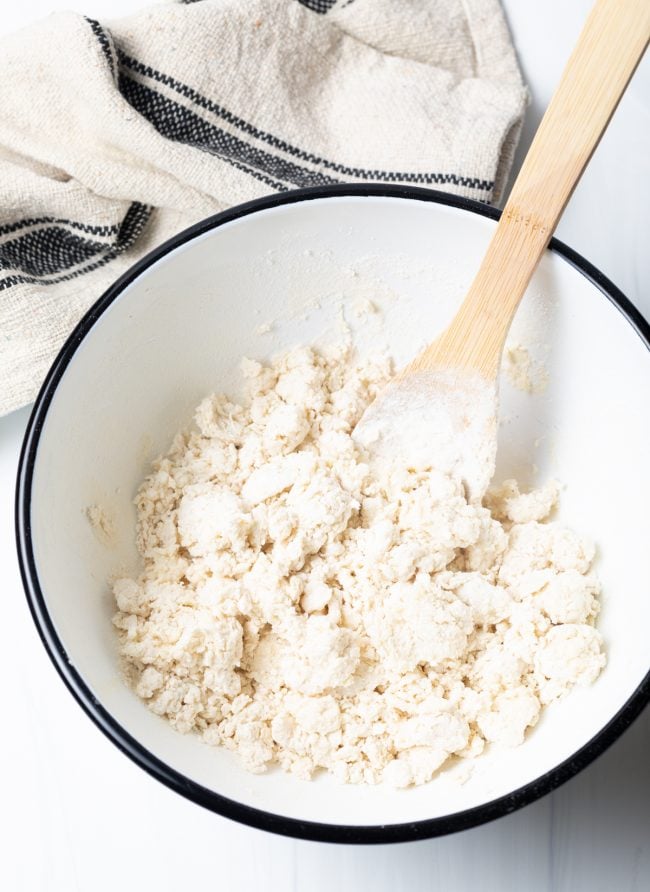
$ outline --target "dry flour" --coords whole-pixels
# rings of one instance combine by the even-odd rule
[[[196,430],[176,436],[170,452],[158,460],[138,492],[138,545],[145,566],[137,579],[120,578],[114,585],[121,650],[137,694],[182,732],[196,731],[209,743],[235,749],[248,769],[260,772],[275,763],[305,779],[324,768],[342,781],[409,785],[427,782],[451,755],[472,759],[489,743],[518,746],[545,704],[596,678],[605,662],[601,637],[594,627],[600,584],[591,569],[594,547],[575,533],[548,520],[559,494],[555,483],[523,495],[511,480],[478,502],[468,503],[462,483],[429,467],[415,471],[397,463],[374,470],[351,434],[362,413],[391,376],[386,359],[356,360],[346,347],[317,352],[302,347],[286,354],[267,367],[249,360],[242,363],[248,394],[241,406],[220,395],[209,397],[196,409]]]

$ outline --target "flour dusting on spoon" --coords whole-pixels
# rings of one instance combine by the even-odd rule
[[[486,491],[495,469],[497,437],[497,386],[495,381],[486,379],[477,373],[448,369],[427,369],[394,379],[368,408],[354,430],[353,439],[366,448],[376,462],[400,463],[415,470],[435,470],[463,481],[469,500],[480,500]]]

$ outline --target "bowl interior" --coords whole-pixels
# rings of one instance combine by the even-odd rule
[[[550,381],[545,392],[530,396],[503,382],[498,479],[514,475],[527,484],[555,477],[565,484],[559,519],[592,537],[599,545],[598,569],[604,585],[599,626],[606,639],[609,665],[596,684],[547,709],[523,747],[510,751],[490,750],[463,783],[455,767],[421,788],[402,791],[342,786],[325,776],[310,784],[276,771],[256,776],[243,771],[234,755],[178,733],[148,710],[121,682],[111,618],[114,608],[107,580],[112,573],[136,569],[133,497],[153,457],[168,447],[172,435],[191,420],[193,408],[203,396],[218,389],[237,395],[239,361],[243,355],[263,359],[290,345],[341,340],[348,326],[359,350],[389,349],[399,365],[447,324],[476,269],[495,223],[466,211],[429,202],[391,197],[333,197],[270,208],[229,222],[170,252],[131,283],[103,314],[76,350],[57,388],[44,421],[34,467],[31,520],[36,569],[47,608],[69,659],[101,705],[145,748],[184,776],[237,802],[300,820],[352,825],[398,824],[449,815],[487,802],[535,780],[573,754],[603,728],[632,695],[646,673],[650,601],[642,557],[648,549],[647,506],[650,502],[649,413],[644,410],[650,390],[649,352],[630,324],[593,284],[558,255],[547,252],[515,321],[512,337],[543,362]],[[115,534],[98,537],[85,516],[88,506],[100,505]],[[368,314],[363,299],[370,299],[380,312]]]

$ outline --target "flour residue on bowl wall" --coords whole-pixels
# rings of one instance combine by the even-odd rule
[[[85,513],[91,528],[93,534],[98,542],[103,546],[110,549],[116,549],[118,542],[118,530],[113,513],[109,507],[103,504],[92,504],[85,509]]]
[[[294,257],[292,251],[288,249],[289,262],[286,269],[286,292],[280,312],[265,315],[263,305],[254,309],[259,320],[252,329],[266,349],[285,344],[299,324],[315,318],[327,321],[314,341],[321,346],[347,338],[361,349],[365,344],[375,352],[390,349],[392,329],[403,324],[403,317],[413,312],[421,294],[427,295],[424,315],[420,306],[418,313],[422,325],[421,338],[410,346],[415,354],[441,327],[440,319],[446,324],[468,284],[467,271],[454,265],[445,266],[414,262],[413,258],[399,252],[357,256],[347,264],[337,261],[330,250],[307,249]],[[256,275],[263,280],[266,266],[274,267],[277,262],[276,251],[267,251]]]
[[[520,391],[533,395],[544,393],[549,383],[549,377],[548,372],[543,362],[534,360],[529,349],[521,343],[509,343],[505,345],[503,360],[503,370],[510,384]]]

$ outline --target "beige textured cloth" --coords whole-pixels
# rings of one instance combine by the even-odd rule
[[[498,201],[519,133],[526,95],[498,0],[204,0],[160,5],[118,21],[101,24],[72,13],[59,13],[0,41],[0,415],[33,399],[54,356],[78,319],[113,280],[146,251],[185,226],[226,207],[277,190],[342,182],[391,182],[432,187],[486,201]]]

